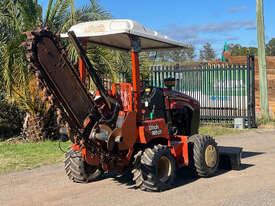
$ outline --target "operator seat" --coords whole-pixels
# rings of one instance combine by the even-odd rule
[[[145,114],[143,111],[143,119],[146,120],[151,120],[159,118],[164,118],[166,121],[165,107],[165,103],[164,98],[163,91],[161,88],[151,87],[147,87],[146,89],[141,92],[141,107],[144,112],[145,110]]]

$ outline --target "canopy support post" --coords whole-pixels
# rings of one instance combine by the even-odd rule
[[[140,78],[139,57],[139,53],[141,50],[141,43],[139,38],[135,36],[130,36],[131,43],[131,47],[132,51],[131,50],[132,64],[132,78],[133,82],[134,104],[134,111],[136,112],[137,116],[137,123],[140,123],[141,121],[141,97]]]
[[[86,86],[84,87],[88,86],[86,84],[86,79],[87,75],[85,66],[83,62],[83,61],[79,55],[79,70],[81,82]],[[87,43],[86,41],[81,41],[81,43],[84,49],[86,47]]]

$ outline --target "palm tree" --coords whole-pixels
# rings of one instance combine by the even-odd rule
[[[27,131],[27,135],[36,139],[43,139],[46,137],[51,138],[49,132],[46,132],[50,126],[54,127],[53,119],[53,109],[47,110],[47,105],[41,101],[41,92],[34,88],[33,79],[33,75],[28,71],[25,56],[25,50],[19,46],[26,40],[26,36],[22,33],[28,30],[33,30],[38,24],[49,27],[54,33],[65,32],[73,25],[79,22],[110,18],[110,14],[100,7],[94,0],[90,0],[91,5],[76,9],[74,5],[74,0],[49,0],[45,15],[43,17],[43,10],[42,6],[38,4],[37,0],[2,0],[0,3],[0,76],[4,83],[5,89],[10,100],[18,102],[27,113],[26,120],[30,124],[25,124]],[[114,67],[118,65],[123,59],[122,57],[120,61],[120,53],[114,53],[117,55],[112,55],[112,52],[96,47],[88,47],[88,54],[98,70],[103,68],[105,72],[110,71],[112,78],[116,80],[116,73]],[[68,54],[75,63],[78,58],[76,53],[70,44],[67,43],[70,49]],[[108,61],[106,57],[115,57],[119,58],[113,58],[113,61]],[[54,137],[55,132],[50,131]],[[105,63],[104,67],[101,66]]]

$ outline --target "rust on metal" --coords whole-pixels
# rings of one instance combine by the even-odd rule
[[[109,137],[108,136],[107,147],[108,151],[112,151],[114,147],[116,138],[118,137],[122,137],[122,135],[121,128],[117,128],[115,129],[114,129]]]
[[[122,125],[121,130],[121,136],[123,137],[123,141],[119,144],[119,150],[126,150],[133,147],[137,139],[137,129],[136,125],[137,121],[136,120],[136,112],[129,111]]]
[[[37,80],[37,84],[43,91],[43,101],[49,101],[50,105],[57,105],[58,109],[57,116],[58,114],[57,122],[65,124],[69,132],[72,128],[77,129],[81,129],[84,121],[88,114],[94,106],[92,101],[87,91],[82,84],[76,72],[68,59],[65,51],[59,42],[59,38],[52,34],[47,28],[39,27],[38,30],[26,32],[27,37],[27,41],[21,45],[27,50],[26,55],[26,59],[29,61],[28,70],[34,70]],[[57,102],[55,98],[57,98]]]

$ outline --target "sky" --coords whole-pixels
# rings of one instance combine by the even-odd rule
[[[102,7],[111,13],[114,19],[132,19],[151,29],[156,31],[173,39],[193,44],[198,51],[206,42],[210,42],[217,53],[221,53],[225,42],[236,44],[240,44],[243,46],[257,46],[256,15],[256,0],[169,0],[138,0],[134,1],[126,0],[96,0]],[[275,36],[275,0],[264,0],[265,29],[266,43]],[[89,4],[89,0],[76,0],[77,7],[82,5]],[[48,1],[43,0],[43,4]]]

